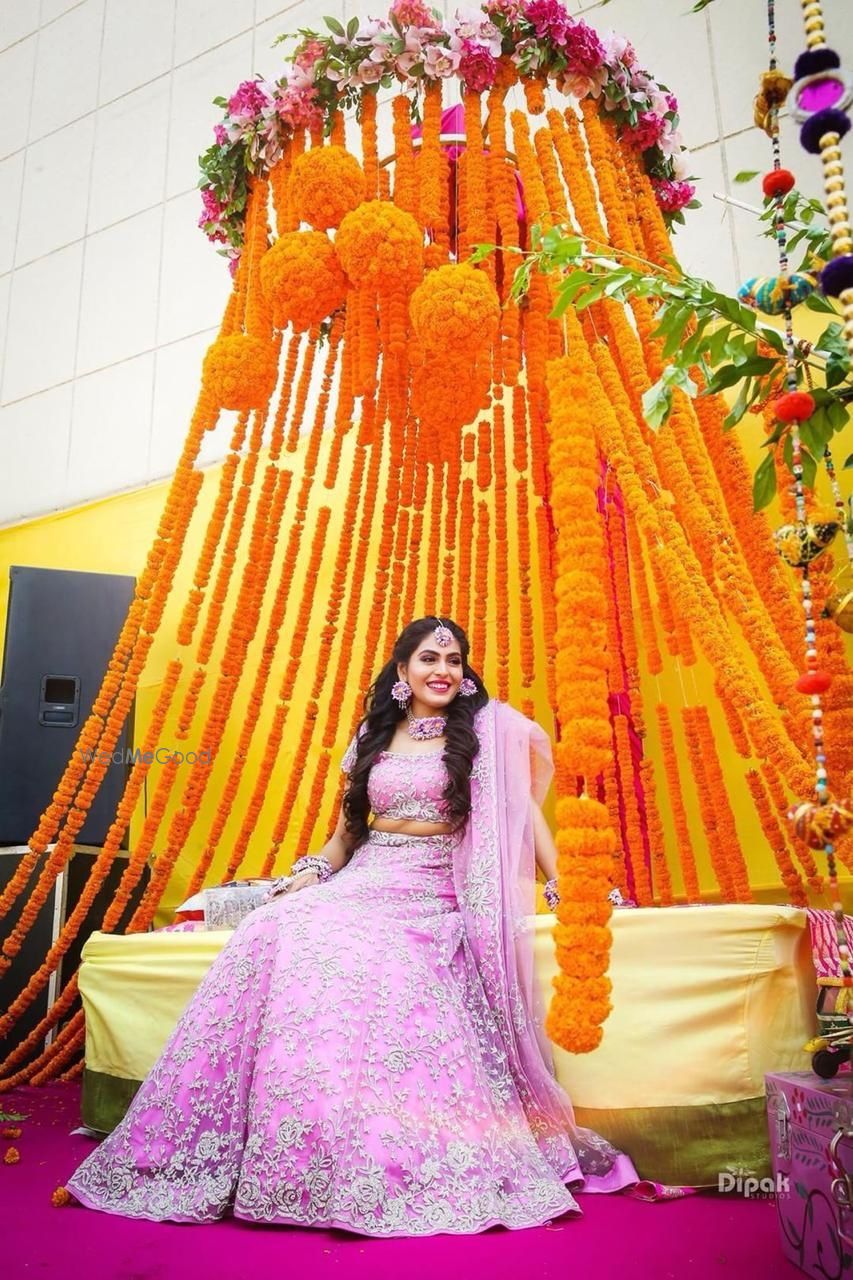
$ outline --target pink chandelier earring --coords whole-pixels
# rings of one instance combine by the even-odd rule
[[[398,680],[392,687],[391,692],[391,696],[398,704],[402,709],[406,707],[412,695],[412,689],[406,680]]]
[[[459,690],[459,694],[464,697],[472,696],[477,693],[477,685],[470,677],[464,677],[460,684]]]

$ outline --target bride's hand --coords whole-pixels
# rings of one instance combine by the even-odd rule
[[[317,872],[306,871],[294,876],[287,876],[279,877],[272,887],[266,893],[264,901],[268,902],[284,894],[291,894],[299,889],[318,882],[319,878]]]

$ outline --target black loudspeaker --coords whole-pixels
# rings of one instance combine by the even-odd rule
[[[42,814],[48,806],[98,692],[134,594],[135,579],[131,576],[11,566],[8,610],[0,690],[0,846],[24,845],[38,826]],[[123,791],[131,762],[133,714],[131,710],[83,827],[76,837],[82,845],[102,845]]]
[[[8,970],[0,976],[0,1013],[5,1013],[41,964],[81,896],[99,850],[75,846],[74,853],[57,879],[35,922],[23,939],[21,949]],[[77,934],[48,983],[17,1021],[9,1036],[0,1041],[1,1059],[26,1037],[41,1020],[79,964],[82,947],[92,932],[99,929],[127,865],[128,854],[122,851],[114,860]],[[6,887],[28,850],[24,847],[0,848],[0,893]],[[41,856],[27,886],[3,923],[10,926],[16,923],[50,853]],[[148,883],[150,871],[147,865],[114,932],[120,932],[126,927]],[[67,1014],[69,1018],[79,1007],[79,995]],[[61,1027],[61,1022],[46,1038],[47,1044]]]

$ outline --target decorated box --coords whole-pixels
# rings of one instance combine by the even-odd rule
[[[773,1176],[771,1183],[776,1202],[784,1254],[808,1275],[823,1280],[853,1280],[853,1074],[843,1074],[826,1081],[810,1071],[766,1075],[767,1107]]]

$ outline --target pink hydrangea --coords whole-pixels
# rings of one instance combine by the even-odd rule
[[[217,197],[212,187],[206,187],[201,189],[202,211],[197,224],[203,230],[209,223],[220,223],[226,207]],[[212,242],[225,242],[226,237],[223,231],[218,227],[211,231],[206,233]]]
[[[485,47],[471,40],[464,40],[459,67],[460,74],[468,90],[478,94],[490,89],[494,83],[497,72],[497,61]]]
[[[230,141],[227,129],[224,124],[219,123],[214,126],[214,135],[216,144],[221,146],[226,144]]]
[[[605,58],[605,49],[596,32],[583,21],[577,21],[571,26],[564,52],[567,62],[568,72],[573,75],[590,76],[603,65]]]
[[[643,151],[655,145],[658,141],[663,131],[665,122],[663,118],[652,112],[646,111],[638,115],[637,123],[633,126],[626,126],[623,130],[622,136],[627,142],[638,150]]]
[[[560,0],[525,0],[523,7],[524,18],[534,26],[535,34],[541,39],[547,39],[559,46],[564,46],[568,41],[573,21]]]
[[[231,117],[250,118],[257,117],[269,103],[269,99],[260,82],[256,80],[248,80],[241,83],[238,88],[228,101],[228,109]]]
[[[695,186],[689,182],[664,179],[653,179],[652,182],[658,203],[664,211],[672,213],[679,211],[689,204],[695,193]]]

